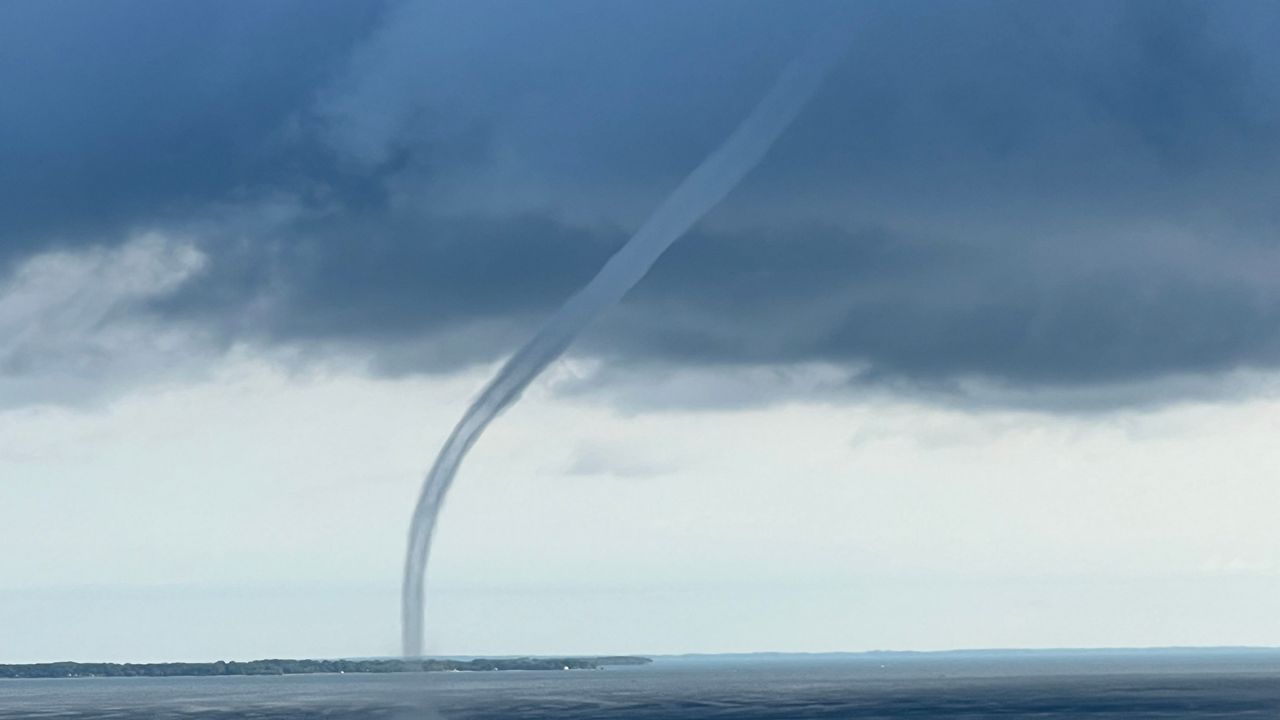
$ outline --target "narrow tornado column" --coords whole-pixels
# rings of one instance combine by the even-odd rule
[[[833,37],[813,45],[806,54],[789,65],[763,99],[723,143],[680,183],[628,242],[613,255],[594,278],[566,302],[527,343],[509,359],[468,408],[444,444],[428,474],[411,521],[402,590],[402,636],[404,657],[420,657],[424,636],[424,583],[431,542],[440,510],[462,460],[490,423],[505,409],[514,403],[531,381],[564,352],[578,334],[606,310],[615,304],[646,274],[662,253],[730,192],[763,157],[812,96],[844,45]]]

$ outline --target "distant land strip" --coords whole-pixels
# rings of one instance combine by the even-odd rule
[[[167,677],[287,675],[293,674],[342,673],[383,673],[461,671],[552,670],[594,670],[608,666],[643,665],[652,662],[651,658],[635,656],[606,656],[602,657],[533,657],[459,660],[441,659],[306,660],[268,659],[243,662],[165,663],[95,663],[62,662],[27,664],[0,664],[0,678]]]

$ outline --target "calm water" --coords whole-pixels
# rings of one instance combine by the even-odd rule
[[[261,718],[299,720],[307,718],[447,718],[451,720],[513,718],[755,718],[760,719],[855,718],[1280,718],[1280,652],[1219,653],[985,655],[851,656],[841,658],[663,659],[648,667],[566,672],[457,673],[226,678],[0,680],[0,719],[30,718],[201,719]]]

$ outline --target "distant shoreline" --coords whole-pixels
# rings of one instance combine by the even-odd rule
[[[0,664],[0,679],[78,678],[97,677],[204,677],[330,674],[439,672],[596,670],[611,666],[632,666],[650,664],[652,659],[639,656],[602,656],[598,657],[533,657],[459,660],[437,659],[409,660],[390,659],[374,660],[306,660],[272,659],[241,662],[153,663],[91,663],[65,662],[18,664]]]

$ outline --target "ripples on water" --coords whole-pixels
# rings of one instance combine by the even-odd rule
[[[298,720],[325,718],[485,720],[533,718],[619,718],[637,720],[720,718],[786,719],[898,718],[1280,718],[1280,652],[1120,655],[1044,654],[1024,655],[856,656],[842,658],[661,660],[652,666],[595,671],[198,678],[124,678],[0,681],[0,719],[119,720]]]

